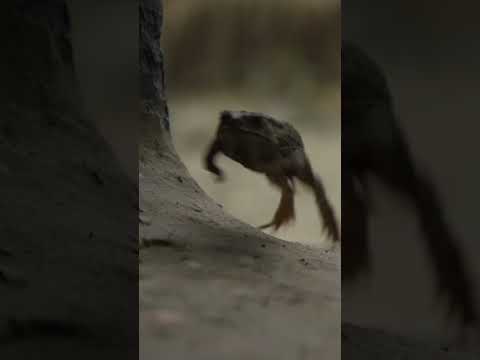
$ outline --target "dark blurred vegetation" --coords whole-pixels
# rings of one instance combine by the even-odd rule
[[[165,0],[165,30],[162,42],[166,57],[168,89],[170,93],[179,93],[183,95],[200,90],[204,92],[228,90],[251,91],[278,96],[305,86],[310,89],[333,84],[340,81],[340,19],[341,13],[340,0],[265,0],[259,1],[247,0]]]

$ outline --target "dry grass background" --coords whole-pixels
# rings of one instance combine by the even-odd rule
[[[168,69],[169,90],[185,92],[200,89],[204,91],[245,88],[276,94],[304,82],[314,87],[326,82],[338,81],[340,77],[340,2],[336,0],[299,0],[295,1],[285,0],[166,0],[165,35],[163,39],[163,46],[167,54],[166,61]]]
[[[290,122],[301,132],[314,167],[323,179],[329,195],[340,219],[341,174],[340,129],[340,4],[339,0],[309,1],[194,0],[166,0],[165,5],[165,27],[162,40],[167,68],[167,89],[169,98],[173,133],[176,148],[192,175],[206,191],[229,212],[247,223],[257,225],[268,221],[272,217],[281,195],[260,175],[252,173],[225,157],[219,160],[227,175],[227,182],[219,185],[202,167],[202,157],[217,125],[219,111],[226,109],[242,109],[264,112]],[[312,193],[300,186],[296,203],[297,223],[275,234],[283,239],[321,246],[326,245],[321,234],[321,225]]]

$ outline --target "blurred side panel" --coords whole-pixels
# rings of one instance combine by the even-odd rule
[[[0,74],[3,83],[0,100],[0,359],[32,359],[41,358],[92,359],[101,358],[138,359],[138,248],[137,139],[135,134],[138,120],[138,3],[119,1],[4,0],[0,6],[3,54],[0,64]]]
[[[478,111],[476,89],[480,83],[477,67],[480,51],[476,41],[480,32],[475,16],[478,12],[476,3],[464,1],[444,5],[436,1],[372,1],[367,4],[351,0],[343,0],[342,5],[342,208],[344,235],[342,255],[342,320],[363,328],[373,328],[430,342],[474,351],[477,337],[480,272],[476,255],[479,249],[476,213],[479,175],[475,167],[479,159],[476,118]]]

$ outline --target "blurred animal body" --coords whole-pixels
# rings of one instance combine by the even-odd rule
[[[476,320],[475,302],[473,298],[473,291],[454,236],[449,229],[439,199],[433,186],[414,164],[413,160],[403,134],[396,121],[393,100],[385,76],[377,64],[362,50],[354,44],[344,42],[342,48],[342,210],[345,223],[342,250],[342,280],[351,280],[370,267],[368,244],[368,218],[371,201],[368,194],[370,184],[368,176],[372,175],[379,179],[393,190],[410,200],[416,210],[427,247],[431,255],[436,273],[438,291],[446,295],[450,303],[452,311],[458,311],[464,324],[469,324]]]

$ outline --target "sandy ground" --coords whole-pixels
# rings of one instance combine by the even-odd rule
[[[140,236],[143,242],[140,269],[140,359],[149,359],[220,359],[340,359],[340,279],[338,251],[326,252],[320,249],[275,239],[235,219],[224,212],[220,205],[209,198],[189,176],[185,168],[178,164],[175,155],[158,157],[148,152],[140,166],[141,219]]]

